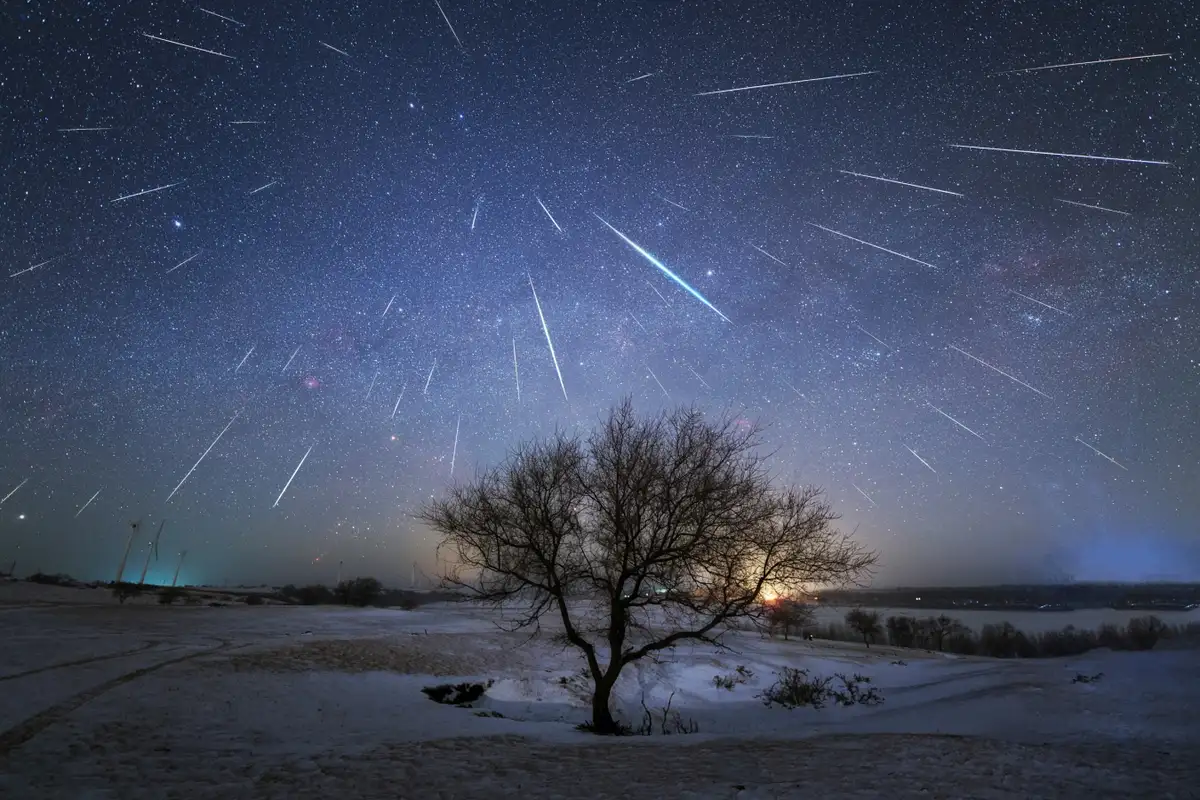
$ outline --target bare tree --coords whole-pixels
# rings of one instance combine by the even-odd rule
[[[877,556],[832,527],[836,518],[817,489],[773,489],[759,445],[758,428],[738,426],[733,419],[711,420],[692,408],[640,419],[627,399],[586,440],[559,433],[546,440],[519,446],[506,461],[426,507],[421,517],[441,533],[453,567],[443,579],[476,599],[505,608],[512,628],[539,627],[546,614],[560,624],[562,641],[583,651],[593,683],[591,729],[604,735],[621,731],[610,710],[610,695],[624,666],[688,640],[713,642],[738,619],[762,619],[764,588],[792,593],[812,584],[846,583],[867,575]]]
[[[862,636],[865,644],[869,648],[872,641],[881,634],[882,628],[880,622],[880,613],[876,611],[868,611],[858,608],[847,612],[845,619],[848,626]]]
[[[773,635],[777,632],[781,632],[786,642],[792,632],[802,632],[804,628],[812,625],[815,619],[815,610],[812,606],[787,599],[781,599],[769,606],[767,613],[768,632]]]

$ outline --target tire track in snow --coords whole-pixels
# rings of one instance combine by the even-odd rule
[[[17,679],[46,672],[51,670],[84,665],[102,661],[120,658],[145,652],[162,643],[157,641],[148,641],[139,647],[118,652],[68,661],[31,669],[16,673],[4,675],[0,675],[0,682]]]
[[[6,759],[13,751],[90,701],[112,690],[163,668],[226,650],[232,647],[232,642],[225,641],[221,645],[180,656],[129,672],[73,696],[38,713],[6,731],[0,735],[0,759]]]

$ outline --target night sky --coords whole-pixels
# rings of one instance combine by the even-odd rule
[[[168,580],[185,548],[181,582],[332,582],[338,569],[407,585],[413,559],[432,574],[436,537],[411,517],[426,499],[501,458],[514,443],[561,428],[585,431],[626,394],[647,412],[687,403],[761,422],[779,480],[823,485],[846,527],[882,552],[877,584],[1200,577],[1200,269],[1197,264],[1199,86],[1195,15],[1188,2],[603,2],[450,0],[203,3],[5,3],[0,6],[0,498],[0,564],[111,580],[133,518],[145,520],[129,570],[139,573],[151,533],[167,520],[149,580]],[[954,145],[1097,156],[1124,161],[973,149]],[[1136,56],[1154,57],[1018,72],[1029,68]]]

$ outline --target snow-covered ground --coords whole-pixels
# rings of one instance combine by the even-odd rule
[[[639,721],[642,701],[655,712],[666,704],[699,727],[698,734],[602,739],[573,730],[588,714],[580,657],[542,637],[498,632],[492,612],[469,606],[432,605],[417,611],[267,606],[192,607],[102,603],[73,605],[54,592],[54,605],[31,605],[37,590],[0,592],[0,798],[324,798],[637,798],[948,797],[1200,797],[1200,651],[1097,653],[1065,660],[995,661],[839,643],[770,641],[750,632],[729,636],[725,649],[684,646],[664,660],[631,666],[617,689],[624,719]],[[786,665],[816,674],[857,673],[869,676],[887,699],[882,706],[790,710],[766,706],[754,696]],[[457,680],[496,680],[472,710],[434,704],[419,689]],[[733,674],[740,665],[754,675],[730,690],[714,687],[713,676]],[[1075,674],[1102,674],[1097,683],[1071,683]]]

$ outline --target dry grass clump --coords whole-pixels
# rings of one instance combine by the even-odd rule
[[[514,658],[496,644],[456,635],[422,634],[423,635],[389,638],[310,640],[275,648],[238,653],[223,661],[237,671],[269,671],[274,672],[327,671],[356,673],[376,671],[444,676],[481,674],[493,670]]]

